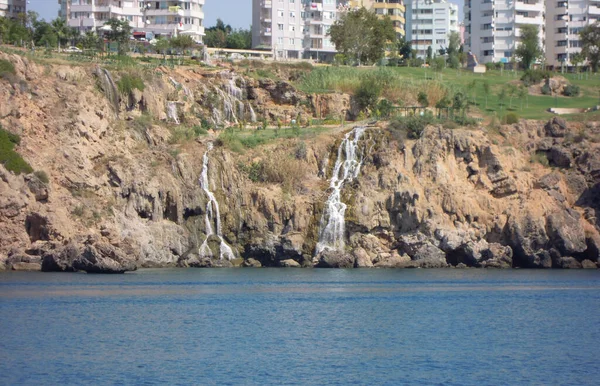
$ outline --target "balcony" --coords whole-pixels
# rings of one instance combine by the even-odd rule
[[[265,8],[268,9],[272,8],[272,1],[264,1],[262,2],[261,3],[261,8]]]
[[[515,11],[520,11],[541,12],[543,8],[543,4],[540,2],[531,3],[531,2],[516,1],[515,6]]]
[[[519,15],[515,15],[515,23],[518,24],[525,24],[542,25],[544,24],[544,20],[541,16],[531,17]]]

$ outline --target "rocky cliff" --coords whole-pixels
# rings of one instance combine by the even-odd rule
[[[309,138],[284,138],[240,152],[233,151],[213,132],[191,135],[189,128],[251,122],[264,116],[273,120],[315,114],[317,97],[300,93],[287,82],[241,76],[230,70],[176,69],[159,68],[144,72],[142,89],[119,90],[119,80],[132,70],[53,64],[37,64],[18,56],[0,55],[15,64],[16,76],[0,79],[0,125],[22,138],[17,150],[38,174],[17,175],[0,166],[0,268],[55,271],[123,272],[137,267],[192,266],[442,267],[446,266],[596,268],[600,257],[600,221],[596,215],[600,205],[600,126],[596,124],[567,124],[555,118],[549,122],[525,121],[498,129],[428,127],[419,140],[401,139],[383,125],[369,127],[361,141],[361,168],[357,177],[343,186],[341,197],[345,205],[345,249],[314,255],[332,171],[344,130],[337,129]],[[232,249],[235,259],[219,259],[219,240],[208,228],[216,226],[215,209],[200,181],[209,142],[215,144],[206,164],[208,187],[218,205],[223,240]],[[352,108],[349,95],[321,97],[320,107],[334,111]],[[206,243],[212,258],[200,250]]]

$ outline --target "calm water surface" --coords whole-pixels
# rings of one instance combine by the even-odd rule
[[[79,274],[0,273],[0,385],[133,384],[262,384],[363,385],[383,384],[488,385],[514,384],[597,385],[600,379],[600,271],[452,270],[211,269],[207,270],[144,270],[120,276],[102,276]]]

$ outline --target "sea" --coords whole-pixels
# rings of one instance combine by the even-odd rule
[[[0,272],[0,385],[596,385],[600,384],[600,270],[591,270],[379,269],[239,269],[153,269],[118,275],[92,275],[81,273],[44,273]]]

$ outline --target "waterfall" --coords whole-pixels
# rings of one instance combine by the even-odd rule
[[[244,90],[246,87],[246,82],[244,78],[236,76],[229,72],[221,72],[220,77],[225,80],[221,87],[214,87],[217,96],[222,102],[222,110],[220,111],[213,107],[212,115],[213,123],[218,126],[227,123],[236,124],[241,120],[245,120],[247,113],[249,114],[251,122],[256,122],[256,116],[252,107],[249,102],[244,102]]]
[[[337,157],[330,182],[331,193],[326,202],[324,212],[320,221],[319,238],[316,248],[316,255],[325,250],[342,251],[345,245],[344,237],[345,229],[345,213],[347,206],[341,200],[341,192],[345,184],[358,176],[362,163],[362,159],[363,155],[358,146],[358,143],[366,129],[365,127],[357,127],[346,134],[344,139],[338,148]]]
[[[168,118],[172,120],[175,124],[179,125],[181,123],[180,122],[178,114],[177,106],[176,102],[172,101],[168,101],[167,104],[167,114]]]
[[[254,123],[257,122],[257,117],[255,112],[251,104],[248,101],[248,108],[250,115],[250,122]]]
[[[231,248],[223,241],[220,216],[219,205],[214,195],[210,190],[208,171],[209,152],[213,149],[213,145],[211,141],[203,157],[203,166],[200,181],[200,186],[208,197],[208,201],[206,206],[205,221],[205,228],[206,238],[202,245],[200,246],[199,253],[201,257],[214,257],[213,253],[208,244],[208,241],[211,236],[216,236],[220,242],[219,258],[221,261],[224,257],[229,260],[235,259],[235,256]]]
[[[189,89],[184,85],[173,78],[172,77],[168,77],[170,81],[177,90],[183,90],[185,95],[191,97],[193,97],[193,95]]]
[[[119,104],[120,100],[118,91],[115,83],[109,71],[103,68],[97,68],[97,74],[101,82],[101,86],[106,96],[109,100],[115,111],[118,115],[119,109]]]

